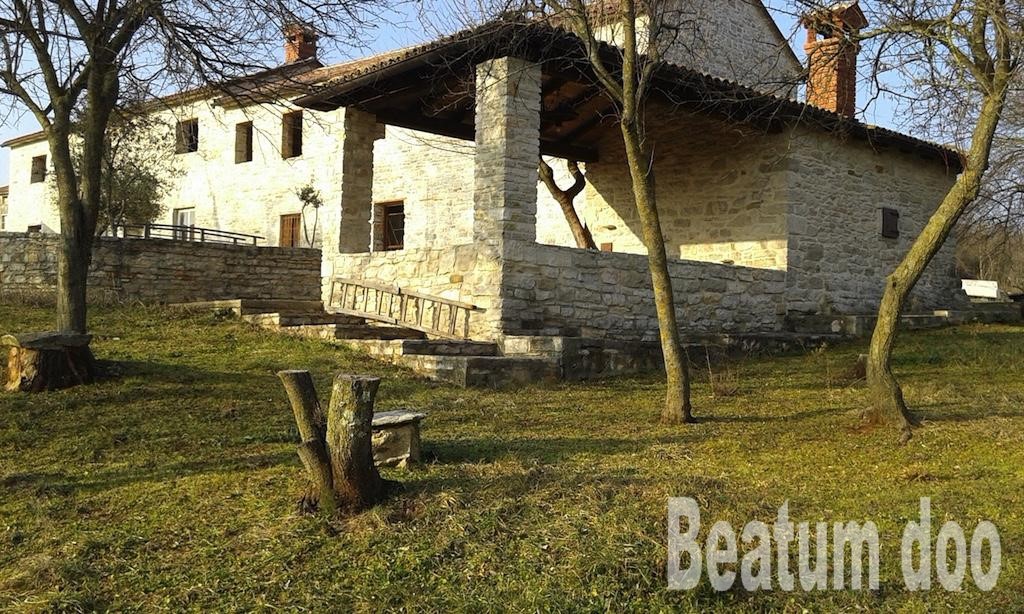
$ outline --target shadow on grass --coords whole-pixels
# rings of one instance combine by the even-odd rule
[[[851,407],[838,407],[824,408],[788,413],[781,413],[773,415],[710,415],[697,417],[697,423],[766,423],[795,421],[831,415],[842,415],[851,411]]]
[[[926,423],[931,422],[949,422],[953,423],[979,421],[995,418],[1020,419],[1024,417],[1024,407],[1019,411],[1009,411],[1005,409],[993,409],[980,402],[969,406],[949,403],[912,404],[910,409],[917,417]]]
[[[520,460],[555,463],[572,456],[583,454],[603,454],[641,451],[654,442],[641,442],[628,439],[555,437],[557,438],[501,438],[457,439],[445,442],[430,442],[425,444],[424,459],[428,462],[435,462],[449,464],[492,462],[507,457],[513,457]]]
[[[15,473],[0,479],[0,486],[6,489],[31,489],[37,496],[54,495],[70,495],[74,493],[97,492],[144,482],[166,482],[177,479],[203,475],[236,473],[240,471],[260,469],[282,464],[297,465],[298,461],[293,451],[271,454],[260,454],[230,459],[213,458],[148,466],[139,466],[110,471],[88,473],[87,479],[79,479],[61,472]]]

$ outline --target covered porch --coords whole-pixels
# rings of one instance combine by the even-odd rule
[[[325,218],[325,287],[333,277],[358,278],[444,297],[479,307],[468,327],[470,337],[487,341],[517,336],[566,336],[650,340],[658,335],[644,251],[632,218],[613,105],[579,58],[579,40],[560,34],[553,40],[548,29],[543,47],[533,44],[535,33],[504,34],[485,46],[477,38],[451,40],[369,68],[297,101],[303,107],[325,111],[345,107],[341,206],[336,219]],[[784,310],[785,265],[773,260],[766,266],[739,266],[720,249],[702,250],[714,237],[681,221],[665,230],[674,238],[671,269],[681,296],[680,307],[687,328],[701,330],[777,330]],[[399,170],[422,182],[470,182],[462,197],[424,208],[432,226],[406,223],[403,249],[387,250],[389,225],[382,223],[382,204],[374,199],[374,173],[397,171],[375,165],[375,144],[385,136],[385,125],[465,143],[464,168],[449,177],[425,177],[414,160]],[[591,230],[608,251],[578,250],[551,229],[566,222],[538,188],[538,161],[542,155],[586,163],[589,185],[579,204],[585,217],[602,222]],[[664,107],[671,119],[665,127],[710,125],[698,114],[708,97],[685,94],[686,83],[673,80],[674,105]],[[784,212],[776,211],[769,228],[750,223],[751,231],[772,234],[753,241],[785,241]],[[704,202],[725,203],[724,198],[701,200],[702,219],[720,223],[729,206],[707,209]],[[753,109],[732,98],[733,108]],[[678,207],[668,197],[666,210]]]

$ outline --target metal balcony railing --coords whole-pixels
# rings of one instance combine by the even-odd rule
[[[160,224],[152,223],[148,224],[116,224],[112,226],[110,235],[115,238],[142,239],[160,239],[206,243],[242,245],[256,245],[265,238],[259,236],[200,227]]]

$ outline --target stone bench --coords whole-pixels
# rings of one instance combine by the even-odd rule
[[[374,413],[372,423],[372,441],[375,465],[396,466],[404,468],[411,464],[420,463],[420,422],[425,418],[426,414],[403,409]]]

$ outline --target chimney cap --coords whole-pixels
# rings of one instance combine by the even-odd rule
[[[845,0],[807,13],[801,18],[801,22],[805,27],[809,27],[821,24],[827,24],[853,31],[860,30],[868,25],[868,20],[859,5],[859,0]]]

